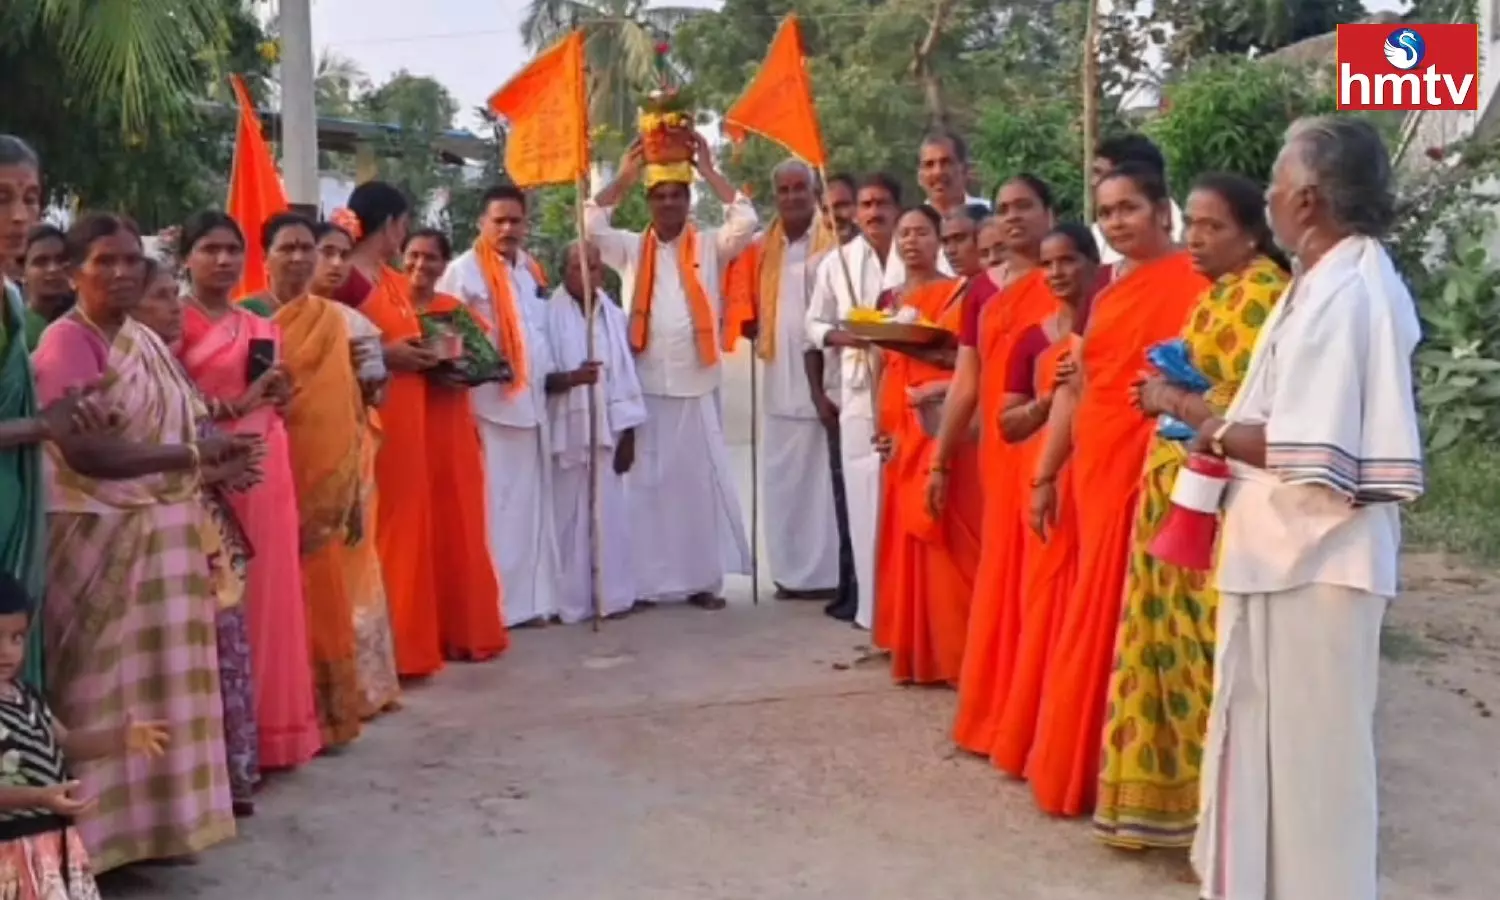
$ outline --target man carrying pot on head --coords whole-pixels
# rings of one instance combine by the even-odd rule
[[[666,134],[658,124],[626,152],[617,178],[585,206],[589,240],[621,280],[622,304],[628,314],[628,335],[644,397],[647,420],[636,429],[635,463],[627,477],[631,522],[641,539],[632,549],[637,597],[647,601],[685,600],[709,610],[724,607],[721,591],[725,573],[750,574],[750,549],[731,472],[716,400],[721,380],[720,349],[724,304],[719,290],[725,266],[753,240],[758,222],[753,206],[715,168],[707,142],[690,127],[676,127]],[[616,229],[610,223],[611,212],[638,179],[643,179],[652,223],[643,234]],[[689,219],[694,169],[725,206],[724,226],[702,230]]]

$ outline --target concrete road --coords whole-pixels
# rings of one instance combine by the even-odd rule
[[[1083,823],[1050,821],[1034,811],[1025,785],[1009,782],[983,762],[955,754],[947,734],[955,698],[949,691],[893,688],[880,664],[861,663],[863,635],[822,616],[816,603],[751,602],[742,578],[730,586],[731,607],[720,614],[668,607],[609,624],[597,635],[586,626],[517,632],[511,652],[491,664],[453,667],[407,694],[404,710],[378,721],[348,751],[269,782],[239,840],[206,853],[195,866],[135,869],[108,879],[107,896],[231,900],[494,900],[500,898],[551,900],[969,900],[1191,900],[1195,891],[1177,880],[1171,859],[1123,856],[1096,845]],[[725,395],[726,420],[748,482],[748,383],[742,358],[735,360]]]

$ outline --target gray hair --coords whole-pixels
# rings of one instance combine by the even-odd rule
[[[820,184],[817,174],[811,166],[799,158],[789,157],[774,167],[771,176],[773,182],[783,175],[797,173],[804,175],[807,179],[811,188],[816,192],[820,190]]]
[[[1394,220],[1395,197],[1392,188],[1393,173],[1389,153],[1377,130],[1364,119],[1346,115],[1327,115],[1298,119],[1287,131],[1283,152],[1301,165],[1305,186],[1315,187],[1335,224],[1353,234],[1378,238],[1388,231]]]
[[[0,134],[0,166],[9,166],[24,165],[40,171],[40,158],[33,148],[22,138],[8,134]]]

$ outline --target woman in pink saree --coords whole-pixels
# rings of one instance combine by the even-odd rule
[[[119,480],[99,481],[74,470],[52,445],[47,448],[48,560],[43,618],[48,698],[58,719],[92,729],[122,728],[128,711],[143,721],[161,721],[171,742],[160,759],[107,759],[77,767],[83,795],[98,800],[77,822],[98,872],[143,860],[194,854],[235,835],[226,758],[223,703],[217,669],[216,602],[205,544],[200,486],[211,465],[251,452],[259,442],[244,436],[197,437],[198,420],[207,412],[170,352],[154,333],[128,316],[141,297],[146,266],[135,225],[113,216],[84,215],[73,226],[67,240],[79,297],[76,307],[46,330],[34,356],[39,394],[44,404],[84,385],[96,385],[102,402],[120,413],[114,432],[95,439],[98,451],[122,461]]]
[[[252,343],[270,342],[280,359],[280,331],[274,323],[233,305],[229,295],[242,276],[245,241],[234,221],[220,212],[203,212],[192,217],[183,227],[179,248],[191,280],[191,292],[185,311],[178,357],[203,394],[214,404],[217,424],[225,432],[260,436],[266,444],[262,481],[252,489],[230,495],[233,508],[255,553],[249,564],[245,607],[251,653],[260,768],[285,770],[312,760],[322,746],[314,699],[298,538],[298,510],[286,431],[278,409],[286,383],[278,370],[251,385],[249,378]]]

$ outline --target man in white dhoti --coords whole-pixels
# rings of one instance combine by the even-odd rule
[[[645,421],[646,411],[626,333],[626,315],[602,290],[604,269],[596,248],[575,243],[569,247],[562,286],[553,292],[547,307],[547,330],[553,360],[566,371],[593,369],[599,373],[594,387],[578,379],[548,397],[551,445],[555,463],[553,486],[561,572],[558,597],[560,619],[569,625],[594,615],[592,572],[591,464],[598,469],[602,596],[600,611],[605,617],[628,614],[637,598],[633,570],[631,523],[624,478],[635,458],[635,429]],[[590,362],[584,280],[585,265],[597,306],[593,325],[595,362]],[[591,445],[589,390],[596,392],[597,445]]]
[[[925,195],[924,202],[944,218],[968,206],[974,206],[988,212],[991,206],[987,199],[967,194],[970,177],[970,168],[967,144],[957,133],[936,130],[925,137],[919,149],[918,181]],[[905,268],[899,254],[894,254],[886,270],[884,287],[890,289],[898,288],[905,283]],[[939,255],[938,265],[940,273],[952,277],[956,273],[945,253]]]
[[[1397,590],[1400,531],[1398,503],[1418,498],[1425,484],[1410,360],[1421,333],[1413,300],[1379,240],[1392,221],[1390,160],[1377,132],[1361,118],[1329,116],[1295,122],[1273,171],[1267,209],[1278,243],[1295,255],[1297,276],[1262,332],[1244,383],[1225,417],[1198,422],[1199,445],[1229,459],[1235,473],[1225,505],[1217,583],[1220,592],[1213,701],[1202,780],[1203,806],[1193,858],[1208,900],[1374,900],[1377,896],[1377,777],[1373,730],[1382,617]]]
[[[752,241],[756,226],[754,207],[714,168],[707,142],[693,133],[696,170],[725,206],[725,224],[719,229],[700,229],[689,221],[691,174],[670,166],[647,166],[639,141],[626,153],[617,178],[586,205],[588,236],[607,265],[619,274],[628,321],[627,334],[644,396],[648,420],[636,429],[635,463],[626,479],[630,505],[636,594],[645,601],[686,600],[704,608],[719,609],[724,574],[750,574],[751,555],[718,410],[717,393],[721,381],[720,344],[723,311],[720,284],[725,265]],[[643,173],[652,223],[643,235],[612,228],[609,213]]]
[[[545,332],[546,302],[541,296],[542,274],[539,265],[522,249],[527,231],[525,195],[512,185],[492,187],[483,195],[478,237],[473,248],[453,260],[436,289],[461,299],[492,330],[497,346],[514,369],[515,379],[510,384],[481,386],[470,391],[484,452],[489,544],[502,587],[504,620],[507,627],[544,624],[558,612],[558,556],[553,518],[552,470],[544,392],[548,377],[555,370]]]
[[[766,509],[766,543],[777,599],[832,600],[839,583],[840,545],[829,451],[829,430],[820,419],[807,378],[805,316],[818,260],[837,243],[834,231],[817,213],[817,178],[810,167],[796,159],[784,161],[772,174],[777,215],[767,230],[733,264],[734,271],[726,279],[729,305],[742,304],[755,321],[755,352],[760,360],[764,397],[761,409],[761,483]]]
[[[856,308],[875,309],[890,263],[895,260],[892,234],[900,209],[900,185],[888,175],[874,174],[862,180],[856,199],[856,217],[863,235],[829,253],[818,267],[805,321],[808,340],[817,348],[837,350],[839,375],[836,401],[823,389],[822,356],[809,356],[809,381],[815,407],[825,421],[836,416],[850,538],[853,550],[857,602],[852,610],[845,603],[829,608],[829,614],[867,629],[874,627],[875,563],[881,484],[881,464],[872,442],[875,433],[871,357],[867,344],[844,329],[841,325]]]

